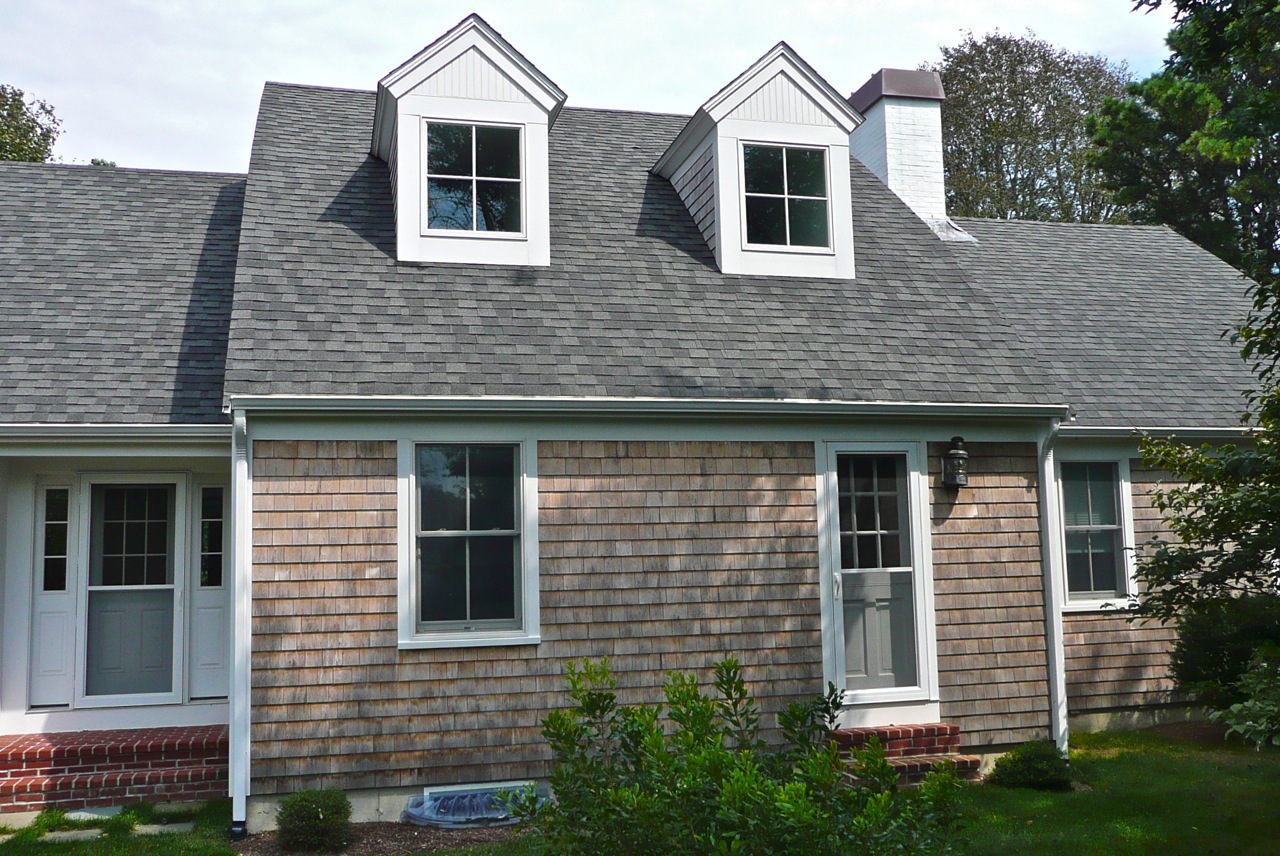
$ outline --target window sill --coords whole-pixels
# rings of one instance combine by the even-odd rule
[[[835,251],[829,247],[816,247],[785,245],[761,244],[750,244],[744,243],[742,250],[746,253],[831,257],[835,255]]]
[[[1089,600],[1067,600],[1062,607],[1063,614],[1074,613],[1096,613],[1100,612],[1111,613],[1128,611],[1128,600],[1126,596],[1118,596],[1114,598]]]
[[[517,631],[473,632],[461,631],[422,634],[400,639],[397,646],[399,650],[459,648],[497,646],[536,645],[540,643],[540,635]]]

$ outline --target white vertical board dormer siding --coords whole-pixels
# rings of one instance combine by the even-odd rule
[[[725,274],[852,279],[854,275],[854,253],[849,175],[849,135],[860,120],[850,106],[786,44],[781,42],[702,106],[653,168],[656,173],[671,180],[716,258],[719,269]],[[826,165],[829,246],[813,247],[748,244],[746,240],[743,159],[743,144],[823,149]],[[709,211],[707,190],[713,191]]]
[[[940,101],[930,100],[884,97],[866,110],[864,123],[855,130],[850,139],[851,153],[883,182],[923,220],[932,222],[946,219],[946,207]]]

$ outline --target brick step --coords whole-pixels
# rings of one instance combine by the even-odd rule
[[[927,723],[927,724],[837,729],[832,734],[844,753],[863,748],[875,737],[883,749],[887,759],[916,756],[941,756],[958,754],[960,745],[960,735],[959,726],[946,723]]]
[[[144,799],[161,798],[169,801],[203,799],[226,795],[229,769],[225,765],[112,772],[73,775],[31,776],[0,781],[0,812],[33,811],[48,807],[55,807],[67,810],[92,806],[124,804]]]
[[[921,755],[886,759],[888,763],[899,771],[899,783],[905,785],[913,785],[921,783],[927,774],[938,764],[952,764],[958,778],[964,781],[977,781],[980,777],[981,758],[977,756],[947,754],[943,755]]]
[[[203,799],[227,793],[229,739],[226,726],[142,729],[0,736],[0,812],[28,811],[49,807],[71,809],[92,806],[119,805],[141,799],[180,800]]]

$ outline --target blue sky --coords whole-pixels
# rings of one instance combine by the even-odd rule
[[[122,166],[245,172],[258,101],[265,80],[373,90],[379,78],[471,12],[476,11],[567,92],[569,105],[689,113],[779,40],[786,40],[842,93],[854,90],[880,67],[911,67],[940,58],[939,46],[958,43],[966,31],[1022,34],[1027,28],[1056,45],[1125,61],[1138,77],[1154,72],[1165,57],[1170,14],[1134,12],[1128,0],[673,0],[638,2],[589,0],[333,0],[0,0],[0,79],[52,104],[63,124],[54,157],[71,164],[102,156]]]

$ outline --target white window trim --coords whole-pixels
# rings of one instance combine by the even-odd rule
[[[509,123],[440,117],[423,117],[420,126],[421,138],[420,147],[420,232],[423,237],[455,238],[488,241],[528,241],[528,211],[527,192],[528,176],[526,152],[526,125],[522,123]],[[473,127],[495,127],[519,130],[520,148],[520,178],[515,182],[520,185],[521,215],[521,228],[519,232],[503,232],[471,230],[434,229],[428,228],[428,180],[429,124],[440,124],[463,125]],[[473,130],[472,141],[473,160],[471,181],[475,182],[475,136]]]
[[[426,437],[397,441],[398,625],[398,649],[451,648],[540,644],[539,604],[540,598],[538,567],[539,548],[537,528],[538,508],[537,440],[526,437]],[[417,627],[417,572],[415,558],[415,517],[418,503],[414,467],[415,447],[423,443],[471,445],[480,443],[515,445],[519,450],[521,465],[520,505],[521,521],[521,628],[510,630],[483,629],[471,631],[451,630],[423,631]]]
[[[109,473],[82,473],[77,480],[77,495],[72,495],[78,511],[77,562],[85,575],[79,579],[76,594],[77,623],[84,623],[75,654],[74,696],[73,707],[77,709],[181,704],[185,701],[187,644],[186,619],[186,578],[190,572],[189,540],[190,476],[185,473]],[[88,578],[91,529],[91,506],[92,486],[101,484],[127,484],[172,485],[174,489],[174,582],[172,588],[174,594],[171,691],[167,693],[144,693],[121,695],[86,695],[85,688],[87,665]]]
[[[822,633],[824,642],[824,680],[845,691],[844,704],[846,708],[865,705],[939,700],[927,450],[926,442],[891,443],[822,441],[816,443],[817,467],[819,558]],[[918,685],[911,687],[854,691],[845,689],[845,671],[842,611],[837,609],[838,576],[841,572],[839,557],[839,539],[833,535],[838,522],[838,489],[836,483],[836,460],[840,454],[898,454],[906,457],[915,611]]]
[[[833,216],[833,200],[831,176],[832,153],[829,145],[771,140],[739,139],[737,164],[739,196],[738,200],[741,248],[744,253],[789,254],[808,256],[834,256],[836,252]],[[745,149],[748,145],[784,149],[805,149],[824,152],[824,180],[826,184],[826,195],[824,199],[826,209],[828,246],[822,247],[749,243],[747,236],[747,229],[745,163]],[[787,199],[794,198],[789,196],[778,197],[773,194],[762,194]],[[813,197],[793,197],[798,198],[817,198]]]
[[[1132,486],[1129,456],[1084,448],[1064,449],[1060,447],[1055,455],[1055,477],[1059,511],[1054,522],[1054,535],[1064,556],[1061,572],[1064,598],[1062,608],[1063,613],[1108,612],[1127,609],[1129,599],[1137,592],[1136,569],[1136,552]],[[1065,500],[1061,467],[1065,463],[1108,463],[1116,465],[1123,563],[1119,579],[1124,588],[1113,598],[1074,599],[1070,592],[1066,564]]]

